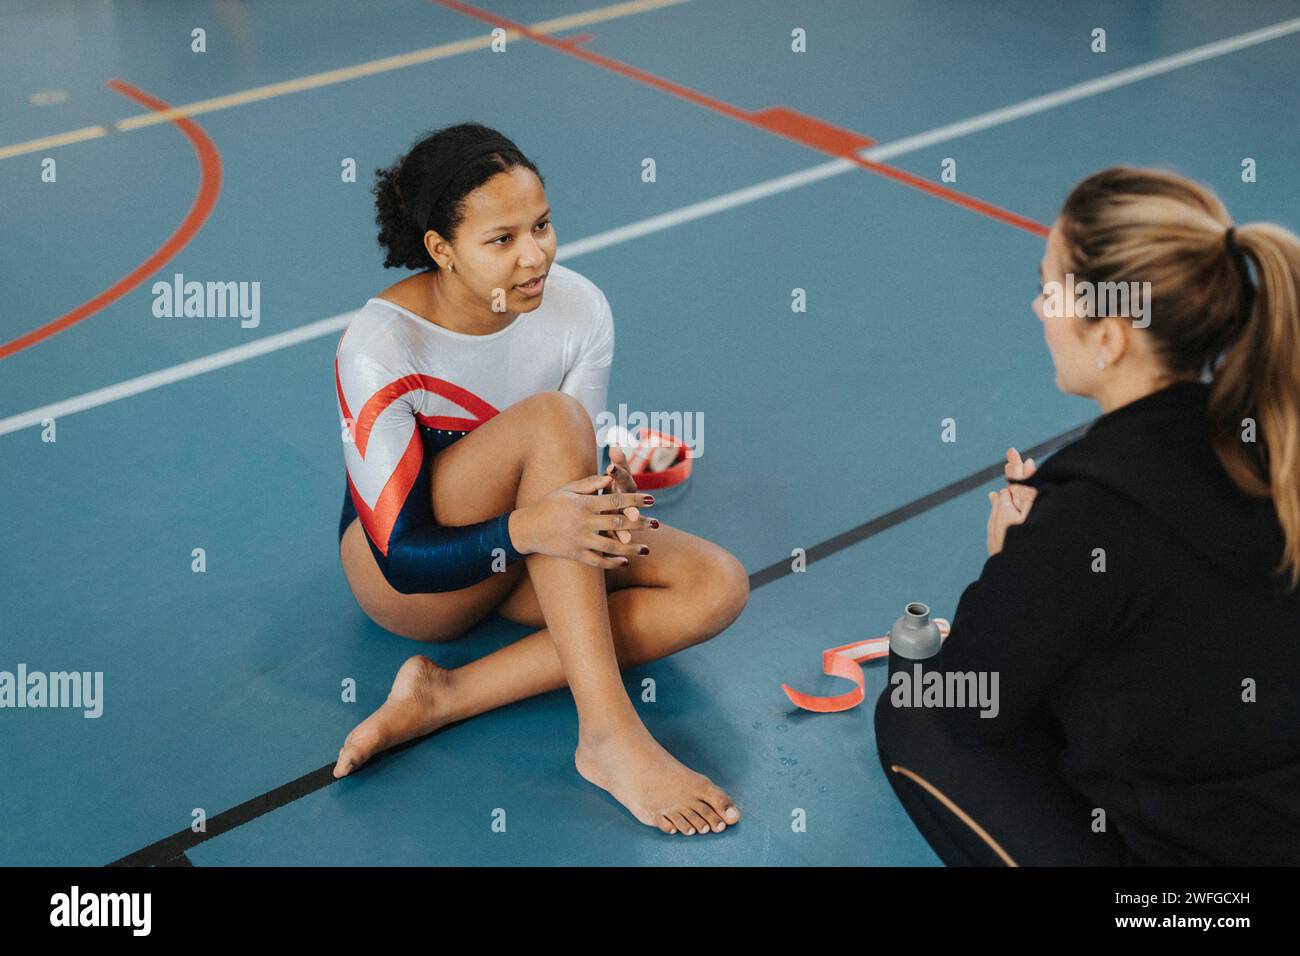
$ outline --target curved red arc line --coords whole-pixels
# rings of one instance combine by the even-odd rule
[[[196,123],[184,116],[170,120],[192,145],[199,163],[200,179],[197,193],[189,211],[172,235],[148,258],[128,274],[94,297],[61,316],[0,346],[0,361],[5,359],[59,333],[89,317],[134,289],[174,257],[200,230],[214,207],[220,191],[222,170],[219,152],[210,138]],[[171,109],[168,104],[122,80],[112,80],[107,84],[110,88],[148,108],[157,111]]]

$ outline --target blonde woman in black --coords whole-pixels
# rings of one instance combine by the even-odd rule
[[[996,717],[959,705],[929,710],[894,707],[888,688],[876,707],[877,746],[886,777],[937,854],[948,864],[1300,864],[1300,327],[1300,239],[1282,227],[1265,223],[1236,224],[1211,190],[1170,172],[1122,167],[1097,172],[1073,188],[1048,236],[1035,307],[1062,391],[1095,399],[1103,413],[1083,436],[1037,466],[1009,450],[1006,488],[991,496],[987,563],[961,597],[937,665],[946,677],[998,674]],[[1114,308],[1120,287],[1129,292],[1127,311]]]

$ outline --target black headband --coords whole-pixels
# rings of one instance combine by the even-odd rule
[[[417,225],[426,233],[429,229],[429,219],[435,206],[455,175],[469,163],[480,156],[493,152],[518,149],[509,141],[499,137],[462,147],[448,162],[440,164],[425,180],[409,208]]]

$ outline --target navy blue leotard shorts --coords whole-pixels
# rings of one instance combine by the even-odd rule
[[[424,447],[424,459],[419,475],[410,495],[423,495],[427,501],[431,493],[429,471],[435,455],[469,433],[434,429],[422,424],[418,426]],[[339,526],[339,535],[340,543],[347,529],[358,517],[345,474],[344,491],[342,509]]]

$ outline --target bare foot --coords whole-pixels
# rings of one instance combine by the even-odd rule
[[[610,793],[642,823],[657,827],[666,833],[720,832],[740,820],[741,815],[728,796],[707,777],[684,766],[663,748],[639,723],[625,732],[600,739],[582,739],[575,754],[575,766],[585,779]]]
[[[343,777],[363,764],[376,753],[435,730],[449,721],[450,671],[440,667],[425,655],[410,657],[400,668],[386,702],[374,713],[352,731],[343,744],[333,774],[337,778]]]

